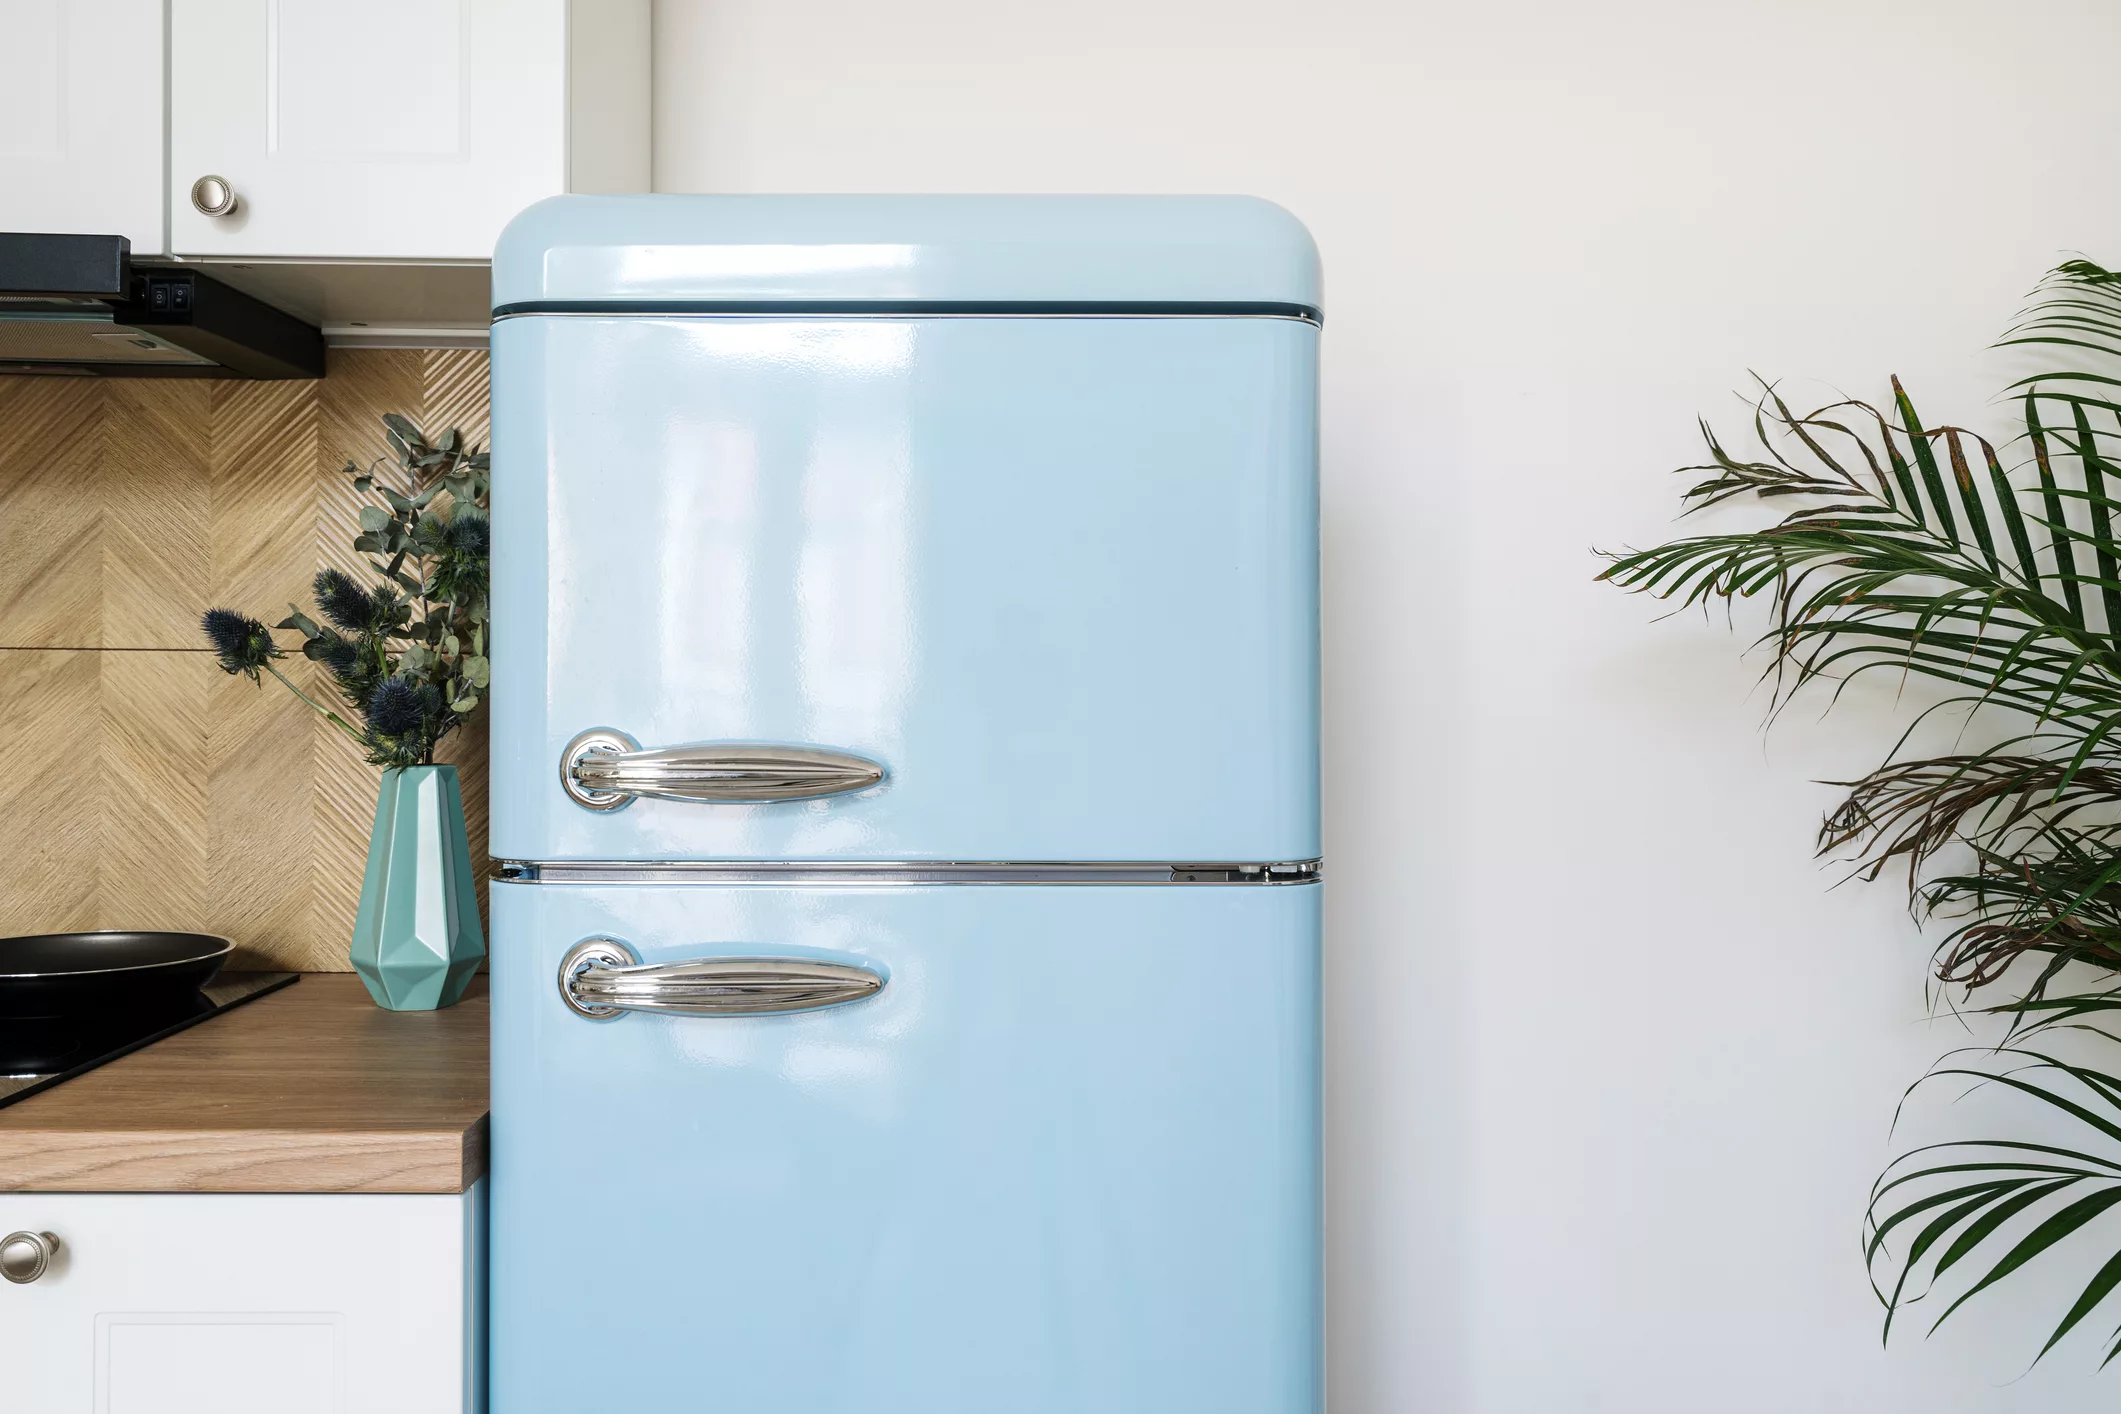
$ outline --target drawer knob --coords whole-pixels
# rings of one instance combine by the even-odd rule
[[[190,198],[196,210],[209,217],[223,217],[233,214],[239,205],[239,199],[230,182],[222,176],[209,174],[199,178],[191,185]]]
[[[33,1283],[45,1274],[61,1245],[60,1240],[50,1232],[15,1231],[0,1239],[0,1276],[13,1284]]]

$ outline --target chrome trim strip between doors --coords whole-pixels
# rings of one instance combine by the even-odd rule
[[[854,862],[702,861],[496,861],[495,877],[503,882],[576,884],[959,885],[1275,885],[1316,883],[1321,879],[1321,860],[1271,863],[991,862],[874,861]]]
[[[1289,302],[1159,301],[923,301],[860,300],[806,301],[681,300],[593,301],[558,300],[513,302],[493,308],[493,323],[519,317],[827,319],[1004,318],[1145,318],[1156,319],[1247,318],[1282,319],[1322,327],[1323,313],[1318,307]]]

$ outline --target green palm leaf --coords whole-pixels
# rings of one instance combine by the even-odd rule
[[[2010,1048],[1982,1054],[1982,1064],[1939,1065],[1914,1088],[1953,1076],[2007,1087],[2084,1128],[2090,1149],[1994,1140],[1926,1146],[1901,1157],[1875,1185],[1865,1225],[1864,1257],[1886,1311],[1885,1336],[1889,1339],[1895,1317],[1910,1303],[1937,1294],[1963,1261],[1984,1270],[1958,1290],[1929,1328],[1934,1331],[1976,1296],[2072,1238],[2087,1235],[2102,1243],[2105,1260],[2057,1324],[2036,1360],[2105,1304],[2121,1281],[2121,1238],[2094,1230],[2095,1221],[2121,1203],[2121,1079],[2030,1049]],[[1895,1252],[1890,1241],[1897,1229],[1927,1217],[1905,1252]],[[2107,1339],[2121,1342],[2121,1323]]]
[[[1963,427],[1926,422],[1897,378],[1886,408],[1848,399],[1800,414],[1767,382],[1754,402],[1751,447],[1734,448],[1703,422],[1708,461],[1687,468],[1686,511],[1751,500],[1779,516],[1748,531],[1691,536],[1610,557],[1602,579],[1681,606],[1760,601],[1771,719],[1800,694],[1819,687],[1833,704],[1851,682],[1876,673],[1936,683],[1943,691],[1873,771],[1845,783],[1815,842],[1865,879],[1902,871],[1916,915],[1940,925],[1934,977],[2003,1019],[2012,1046],[1931,1073],[2001,1087],[2086,1135],[2080,1147],[1996,1138],[1927,1146],[1904,1155],[1878,1181],[1867,1214],[1864,1253],[1890,1329],[1908,1303],[1950,1289],[1933,1331],[1972,1300],[2060,1246],[2101,1245],[2103,1260],[2038,1354],[2112,1306],[2121,1282],[2121,1254],[2099,1219],[2121,1204],[2121,1079],[2021,1047],[2025,1038],[2060,1027],[2087,1028],[2121,1008],[2121,520],[2121,275],[2078,260],[2053,270],[2003,344],[2052,355],[2060,365],[2012,385],[2019,435],[2001,446]],[[1937,711],[2009,724],[1988,748],[1931,756],[1903,755],[1917,725]],[[2121,1354],[2118,1322],[2105,1357]]]

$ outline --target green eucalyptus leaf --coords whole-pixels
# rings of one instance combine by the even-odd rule
[[[320,638],[322,631],[316,623],[300,611],[291,607],[291,614],[275,626],[281,629],[291,629],[301,632],[306,639],[313,640]]]
[[[469,713],[477,707],[479,699],[476,695],[464,695],[451,702],[450,709],[460,714]]]
[[[363,530],[372,533],[383,533],[392,523],[392,518],[383,508],[371,505],[363,505],[358,512],[358,520]]]
[[[465,657],[460,667],[466,679],[482,689],[490,685],[490,663],[486,657],[476,655]]]
[[[375,534],[364,533],[352,542],[352,548],[359,552],[370,553],[379,553],[383,547],[383,541]]]

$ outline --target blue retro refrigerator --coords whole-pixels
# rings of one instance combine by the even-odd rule
[[[490,1390],[494,1414],[1313,1414],[1321,1409],[1316,370],[1321,294],[1313,244],[1286,212],[1250,198],[559,197],[517,218],[495,257],[492,824],[493,1141]]]

